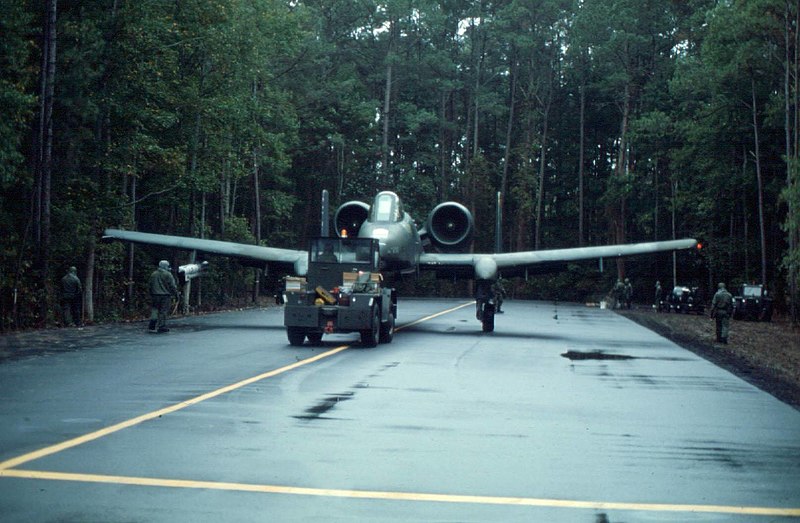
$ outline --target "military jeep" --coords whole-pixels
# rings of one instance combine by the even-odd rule
[[[679,285],[674,287],[671,291],[665,294],[659,302],[657,311],[662,312],[693,313],[703,316],[705,307],[702,289],[698,287],[691,287]]]
[[[764,285],[756,284],[742,284],[736,290],[736,294],[733,300],[733,318],[739,320],[766,321],[771,321],[773,306],[773,301]]]

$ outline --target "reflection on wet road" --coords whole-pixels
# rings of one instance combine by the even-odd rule
[[[0,339],[0,349],[8,356],[0,365],[0,513],[2,521],[247,521],[268,519],[278,521],[767,521],[800,516],[800,413],[743,381],[612,312],[575,305],[509,301],[492,334],[482,333],[473,306],[442,300],[404,300],[399,304],[398,332],[393,343],[368,350],[352,345],[356,336],[326,336],[322,347],[290,347],[283,332],[280,308],[176,319],[168,336],[146,335],[142,324],[34,333]]]

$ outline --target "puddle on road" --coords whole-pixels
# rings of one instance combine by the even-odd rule
[[[632,356],[620,354],[608,353],[601,351],[586,352],[569,350],[565,353],[561,354],[561,356],[572,361],[581,360],[632,360],[637,358]]]
[[[570,350],[560,355],[572,361],[589,360],[621,361],[636,360],[677,361],[691,361],[691,358],[673,357],[661,357],[639,356],[632,356],[624,354],[610,353],[603,351],[593,351],[589,352]]]
[[[293,416],[295,419],[307,421],[321,419],[335,419],[324,415],[336,407],[339,403],[353,399],[356,390],[383,387],[373,387],[369,381],[361,381],[352,386],[350,391],[336,394],[328,394],[323,399],[313,406],[304,410],[305,414]],[[379,378],[381,374],[399,366],[402,362],[394,361],[382,365],[377,372],[369,375],[368,378]]]
[[[354,392],[348,392],[346,393],[330,395],[315,405],[305,410],[306,414],[298,416],[293,416],[297,419],[307,420],[326,419],[322,416],[334,408],[341,402],[352,399]]]

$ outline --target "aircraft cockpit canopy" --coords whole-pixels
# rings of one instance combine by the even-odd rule
[[[377,195],[371,208],[371,221],[376,222],[398,222],[402,220],[403,215],[402,204],[399,198],[394,192],[382,192]]]

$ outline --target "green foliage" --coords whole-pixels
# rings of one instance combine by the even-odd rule
[[[21,169],[24,159],[21,149],[25,133],[29,130],[30,119],[33,115],[35,99],[33,92],[34,70],[29,66],[34,49],[32,43],[33,36],[31,27],[32,17],[27,2],[3,2],[0,6],[0,48],[0,114],[4,115],[0,121],[0,188],[4,191],[18,183],[22,176]]]
[[[371,1],[185,0],[178,2],[84,2],[59,4],[54,136],[51,262],[56,273],[67,263],[85,267],[94,248],[97,317],[123,317],[143,308],[143,281],[158,257],[179,255],[152,248],[134,250],[134,303],[125,303],[128,249],[96,243],[101,230],[109,225],[254,243],[257,229],[267,245],[298,247],[318,231],[317,203],[321,189],[330,190],[334,206],[349,199],[369,200],[377,189],[396,189],[418,221],[442,199],[458,199],[473,209],[478,227],[475,250],[491,250],[494,245],[494,197],[507,173],[503,231],[506,249],[531,249],[538,225],[543,248],[575,247],[579,208],[583,202],[584,242],[602,245],[615,235],[609,223],[621,219],[628,242],[696,235],[708,243],[702,262],[684,262],[687,280],[737,279],[751,276],[760,254],[753,140],[753,114],[759,124],[770,283],[777,288],[797,274],[797,188],[785,167],[797,154],[784,148],[784,8],[794,21],[797,7],[779,0],[661,2],[657,0],[404,2],[385,5]],[[0,124],[0,277],[2,326],[40,324],[42,295],[30,262],[36,255],[30,226],[38,87],[43,9],[27,0],[0,6],[0,107],[4,116]],[[517,285],[518,294],[530,297],[586,300],[608,282],[580,266],[555,277]],[[224,260],[200,288],[209,307],[232,298],[246,299],[255,278],[252,270]],[[627,266],[636,276],[669,273],[666,259],[637,259]],[[414,290],[444,295],[468,293],[466,284],[423,280]],[[583,151],[584,200],[579,202],[578,169]],[[11,290],[16,285],[24,297],[12,313]],[[797,28],[789,24],[790,55],[794,57]],[[389,165],[382,165],[385,126]],[[539,196],[542,202],[540,223],[535,223]]]
[[[789,244],[781,265],[786,274],[787,286],[800,286],[800,178],[797,160],[789,160],[789,180],[781,195],[782,200],[786,205],[788,209],[785,220],[782,225],[782,229],[786,232]]]

